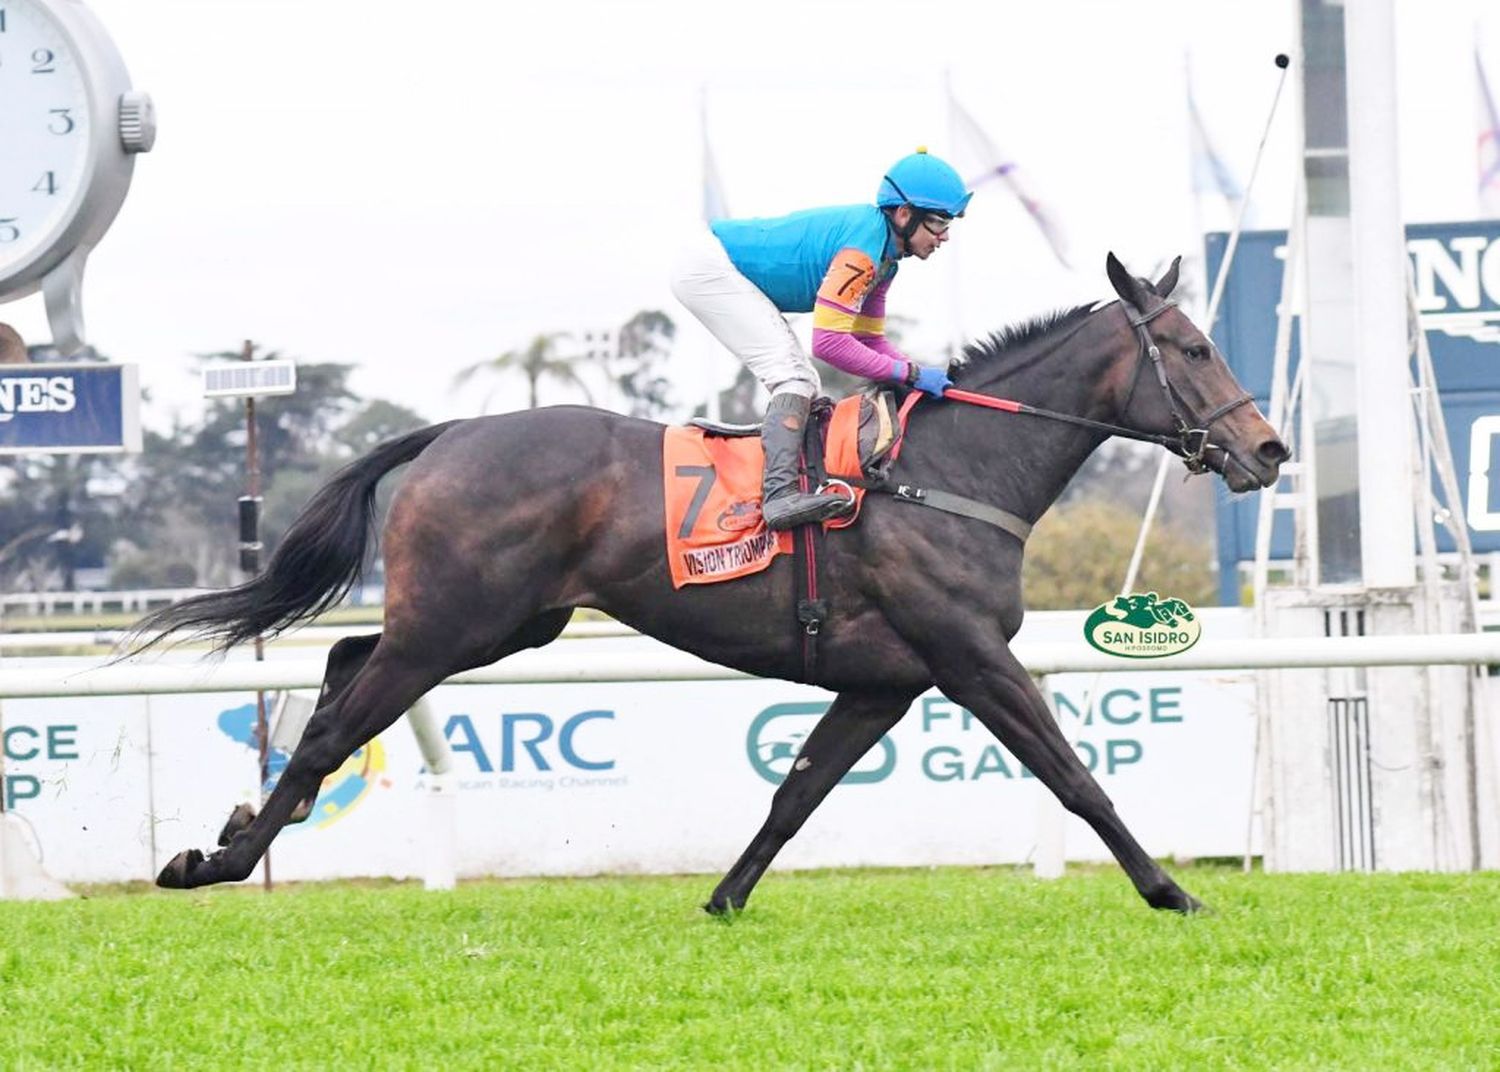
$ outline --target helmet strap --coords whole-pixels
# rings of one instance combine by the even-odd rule
[[[901,241],[902,253],[909,253],[911,240],[916,230],[921,224],[922,212],[909,202],[886,210],[891,227]],[[894,219],[895,213],[899,207],[905,207],[909,209],[909,217],[905,226],[899,226]]]

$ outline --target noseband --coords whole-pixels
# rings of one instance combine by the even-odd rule
[[[1204,455],[1211,450],[1227,453],[1226,449],[1209,441],[1210,428],[1219,420],[1241,406],[1253,401],[1253,396],[1247,393],[1220,405],[1203,418],[1196,428],[1183,416],[1183,409],[1190,409],[1178,391],[1173,388],[1167,376],[1162,356],[1147,327],[1151,321],[1177,305],[1175,301],[1164,301],[1149,313],[1142,313],[1121,297],[1121,303],[1137,336],[1140,346],[1136,375],[1132,379],[1131,388],[1120,411],[1122,416],[1127,412],[1140,378],[1140,366],[1149,358],[1173,420],[1176,438],[1175,444],[1167,443],[1168,448],[1179,454],[1190,473],[1199,474],[1209,471]]]

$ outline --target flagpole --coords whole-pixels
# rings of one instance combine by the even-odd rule
[[[1061,230],[1050,210],[1030,192],[1014,159],[1002,153],[973,117],[957,100],[949,87],[950,120],[954,126],[956,136],[969,141],[983,168],[982,172],[967,183],[972,190],[992,179],[998,179],[1019,202],[1042,234],[1059,263],[1069,271],[1073,270],[1066,251],[1066,242]]]
[[[1500,115],[1497,111],[1486,74],[1480,49],[1480,37],[1476,23],[1474,38],[1475,69],[1477,89],[1478,135],[1476,143],[1476,193],[1479,218],[1500,218]]]
[[[1192,78],[1189,52],[1184,48],[1183,63],[1185,86],[1185,101],[1188,107],[1188,131],[1189,151],[1188,155],[1191,207],[1191,224],[1193,229],[1194,255],[1191,262],[1194,266],[1193,274],[1196,282],[1197,299],[1194,314],[1194,322],[1201,322],[1206,309],[1211,282],[1208,277],[1202,192],[1198,189],[1197,173],[1198,163],[1195,157],[1192,106]]]
[[[707,125],[706,84],[700,83],[699,91],[700,131],[700,179],[702,186],[701,225],[708,226],[711,209],[709,202],[711,197],[720,197],[722,192],[717,189],[718,175],[711,154]],[[705,331],[701,334],[707,344],[707,350],[702,364],[705,390],[704,413],[709,420],[721,420],[721,411],[719,381],[720,347],[711,333]],[[719,208],[722,212],[727,207],[720,204]]]
[[[1289,67],[1286,56],[1282,54],[1277,56],[1277,65],[1281,71],[1266,122],[1243,194],[1239,213],[1227,244],[1221,267],[1201,330],[1211,336],[1219,304],[1228,275],[1228,269],[1234,255],[1251,203],[1251,195],[1263,157],[1265,148],[1273,125],[1278,103],[1285,84]]]
[[[955,360],[961,354],[965,340],[961,291],[962,279],[960,268],[960,248],[956,244],[948,251],[949,301],[949,360]],[[956,152],[958,136],[953,94],[951,87],[951,69],[945,66],[942,77],[948,146],[944,156]]]

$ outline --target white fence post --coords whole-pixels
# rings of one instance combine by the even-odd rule
[[[425,839],[423,881],[426,890],[450,890],[455,887],[457,866],[456,809],[452,750],[425,696],[407,712],[406,718],[413,731],[428,771],[428,827]]]

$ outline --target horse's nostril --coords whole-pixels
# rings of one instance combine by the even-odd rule
[[[1287,460],[1292,455],[1290,451],[1280,439],[1272,438],[1261,443],[1256,450],[1256,455],[1259,460],[1268,465],[1278,465]]]

